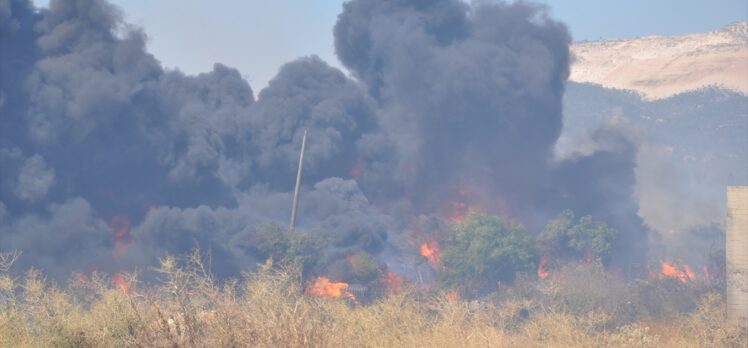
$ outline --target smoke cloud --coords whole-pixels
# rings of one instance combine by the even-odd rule
[[[346,4],[335,28],[337,55],[378,101],[381,126],[397,148],[398,164],[393,178],[404,188],[402,192],[418,214],[443,209],[458,191],[464,192],[483,209],[515,217],[537,232],[551,216],[566,208],[604,220],[621,231],[617,261],[629,265],[635,259],[641,260],[646,249],[646,230],[637,214],[638,208],[632,196],[636,150],[630,141],[610,130],[596,137],[599,150],[589,155],[578,155],[564,161],[554,161],[553,151],[562,129],[562,98],[570,61],[569,44],[571,39],[564,25],[549,18],[540,5],[482,2],[470,7],[459,1],[354,1]]]
[[[182,253],[197,245],[212,252],[214,270],[221,276],[234,275],[260,261],[250,250],[253,232],[265,222],[287,223],[301,134],[309,130],[299,221],[301,230],[332,235],[334,242],[323,258],[330,269],[341,255],[363,251],[400,270],[416,250],[403,234],[425,216],[438,216],[450,208],[449,201],[459,198],[475,209],[507,215],[538,232],[549,218],[566,208],[606,221],[621,232],[613,264],[633,272],[646,253],[646,235],[633,194],[636,147],[624,137],[611,131],[601,132],[594,152],[556,160],[553,150],[563,126],[562,98],[569,71],[569,33],[564,25],[549,18],[544,7],[523,3],[399,0],[394,1],[356,0],[345,3],[334,30],[336,53],[351,76],[312,56],[285,64],[258,96],[236,70],[217,63],[211,72],[193,76],[166,69],[145,48],[146,34],[126,24],[117,8],[102,0],[52,0],[48,9],[34,9],[29,0],[0,0],[0,250],[23,249],[22,266],[36,266],[61,279],[76,271],[146,268],[166,253]]]

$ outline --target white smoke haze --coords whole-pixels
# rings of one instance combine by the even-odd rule
[[[329,233],[336,242],[323,258],[330,269],[341,254],[364,251],[397,269],[410,269],[416,250],[403,235],[424,217],[441,215],[462,191],[480,210],[507,215],[538,233],[549,218],[568,208],[604,221],[619,230],[611,265],[634,275],[646,260],[648,232],[640,217],[635,192],[637,147],[617,130],[601,130],[594,139],[596,149],[557,160],[553,154],[563,126],[562,98],[569,73],[569,30],[548,16],[544,7],[526,3],[480,2],[470,5],[457,0],[356,0],[345,3],[334,30],[336,54],[352,77],[314,56],[288,62],[257,96],[237,70],[217,63],[211,72],[193,76],[166,69],[145,48],[146,34],[123,23],[121,11],[103,0],[52,0],[48,9],[34,9],[29,0],[0,0],[0,93],[5,101],[0,109],[0,250],[23,250],[22,266],[35,266],[60,279],[76,272],[145,269],[167,253],[182,253],[196,246],[211,250],[215,273],[229,277],[260,262],[249,250],[253,230],[265,223],[287,224],[298,151],[304,129],[309,131],[298,227],[310,233]]]
[[[47,167],[43,158],[38,155],[35,155],[25,160],[19,172],[16,185],[16,194],[21,200],[34,201],[44,197],[55,182],[54,170]]]

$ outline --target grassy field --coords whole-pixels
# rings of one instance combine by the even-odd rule
[[[39,272],[32,270],[13,278],[7,267],[0,268],[0,347],[745,347],[748,341],[747,333],[725,323],[724,302],[719,290],[706,284],[682,283],[674,279],[625,282],[607,274],[597,265],[571,265],[544,281],[522,279],[477,300],[462,300],[444,292],[411,290],[378,298],[366,305],[357,305],[350,300],[319,298],[307,295],[298,271],[291,267],[275,267],[267,264],[237,280],[217,282],[205,271],[198,256],[184,259],[165,258],[157,272],[161,277],[159,283],[140,286],[135,276],[74,275],[63,288],[45,280]]]

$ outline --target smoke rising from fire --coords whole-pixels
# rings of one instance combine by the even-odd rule
[[[627,139],[611,130],[598,132],[596,139],[598,150],[589,155],[578,155],[561,162],[553,160],[553,149],[562,129],[562,97],[569,70],[569,34],[564,25],[549,18],[540,5],[481,2],[470,7],[459,1],[393,1],[354,1],[346,4],[335,28],[337,55],[378,101],[381,126],[396,148],[398,159],[395,172],[386,172],[382,181],[395,180],[416,213],[427,213],[441,209],[462,191],[483,210],[507,215],[520,220],[533,230],[540,230],[548,218],[567,207],[604,220],[621,231],[616,258],[626,264],[642,257],[646,247],[646,229],[637,215],[638,207],[632,197],[636,149]]]
[[[352,77],[313,56],[287,63],[257,96],[237,70],[216,63],[212,72],[191,76],[165,68],[145,50],[146,34],[124,23],[119,9],[101,0],[51,1],[49,9],[35,10],[28,0],[0,0],[0,250],[23,249],[22,265],[39,267],[55,277],[66,278],[71,272],[114,271],[149,266],[166,253],[182,253],[196,246],[211,250],[214,270],[220,275],[232,275],[261,261],[249,252],[252,233],[264,222],[287,222],[299,145],[304,128],[309,131],[298,226],[310,233],[326,232],[337,241],[324,258],[331,269],[343,254],[365,251],[398,269],[402,254],[418,255],[418,245],[405,245],[402,234],[422,215],[440,215],[455,198],[483,211],[507,215],[538,232],[549,218],[567,208],[608,222],[620,231],[613,263],[625,268],[641,262],[646,252],[646,236],[633,195],[635,146],[613,131],[600,132],[597,152],[556,161],[552,152],[563,126],[561,101],[569,71],[569,34],[564,25],[549,18],[543,7],[522,3],[399,0],[395,1],[354,0],[346,3],[334,29],[337,55]]]

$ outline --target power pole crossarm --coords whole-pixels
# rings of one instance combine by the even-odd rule
[[[290,230],[293,231],[295,227],[296,217],[297,211],[298,199],[300,188],[300,183],[302,172],[303,163],[307,134],[307,130],[305,130],[302,138],[302,142],[300,155],[299,160],[295,186],[293,197],[291,216],[290,225]]]

